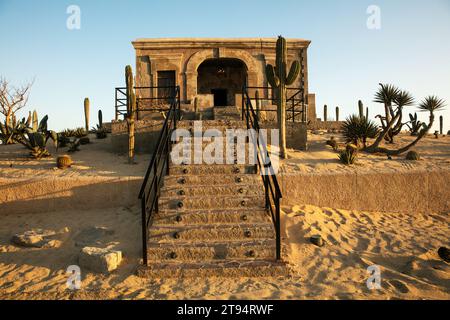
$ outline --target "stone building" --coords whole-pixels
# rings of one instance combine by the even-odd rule
[[[185,39],[139,39],[132,42],[136,52],[136,87],[149,87],[180,86],[181,102],[190,105],[196,96],[201,107],[207,107],[229,105],[239,105],[243,85],[250,87],[268,87],[265,71],[266,64],[275,64],[275,55],[276,38],[250,38],[228,39],[211,38],[211,39],[189,38]],[[292,90],[303,89],[304,95],[304,101],[308,107],[308,119],[315,119],[315,96],[309,93],[308,86],[308,63],[307,54],[310,41],[299,39],[287,39],[288,59],[288,68],[294,59],[301,62],[301,74],[292,86]],[[162,88],[138,89],[138,96],[144,98],[162,96],[168,93]],[[271,89],[261,89],[259,93],[262,98],[271,99]]]

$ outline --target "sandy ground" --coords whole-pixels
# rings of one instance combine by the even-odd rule
[[[62,177],[82,176],[87,177],[109,176],[113,177],[118,176],[129,176],[142,177],[146,170],[151,156],[147,154],[140,154],[136,155],[136,164],[130,166],[127,162],[127,155],[112,153],[110,149],[111,142],[109,137],[103,140],[94,139],[96,137],[90,134],[91,144],[80,146],[80,151],[69,154],[73,158],[74,164],[70,170],[60,170],[56,168],[56,159],[58,155],[67,154],[67,148],[61,148],[57,151],[49,141],[48,146],[51,157],[46,158],[39,160],[35,160],[29,157],[29,153],[27,149],[20,144],[4,146],[0,145],[0,178],[29,178],[30,176],[39,177],[53,176]]]
[[[121,208],[106,210],[78,212],[51,212],[51,220],[47,214],[11,215],[2,216],[0,227],[0,299],[209,299],[450,299],[450,265],[440,260],[436,252],[439,247],[450,243],[449,228],[450,219],[448,215],[408,215],[350,211],[308,206],[297,206],[290,208],[284,207],[284,251],[293,271],[290,277],[252,279],[248,278],[232,279],[215,278],[199,279],[143,279],[134,275],[140,256],[140,223],[139,208]],[[125,259],[119,270],[108,276],[95,274],[82,269],[82,289],[78,291],[68,290],[66,286],[67,276],[65,270],[70,265],[77,264],[77,258],[80,248],[76,246],[76,241],[82,232],[94,226],[107,228],[115,233],[101,238],[102,245],[110,245],[124,252]],[[60,248],[46,249],[19,248],[9,242],[14,233],[37,227],[58,230],[67,226],[70,231]],[[369,274],[366,269],[371,265],[379,265],[381,270],[381,290],[369,290],[365,284]],[[308,243],[308,237],[314,234],[322,234],[327,244],[320,248]]]
[[[430,135],[422,139],[413,149],[420,153],[421,161],[408,161],[404,159],[405,155],[400,155],[388,161],[386,155],[360,153],[356,166],[345,166],[339,162],[337,154],[325,142],[333,136],[339,142],[343,144],[343,140],[339,134],[322,133],[318,134],[308,134],[309,148],[307,152],[288,149],[288,159],[283,161],[280,174],[311,174],[349,172],[398,172],[403,172],[413,170],[427,170],[450,169],[450,136],[441,136],[437,139]],[[31,175],[36,177],[55,176],[67,177],[74,176],[127,176],[142,177],[150,160],[150,155],[136,154],[136,165],[131,166],[127,164],[127,156],[123,154],[117,154],[110,152],[110,138],[103,140],[97,140],[91,134],[91,144],[80,146],[81,151],[70,154],[75,163],[71,170],[57,170],[56,165],[56,156],[66,154],[66,149],[57,150],[49,146],[52,156],[38,161],[29,158],[27,149],[20,145],[0,146],[0,178],[27,178]],[[414,138],[404,133],[396,137],[396,144],[385,146],[394,149],[409,143]]]
[[[417,151],[421,157],[421,161],[409,161],[405,160],[405,154],[392,157],[392,160],[388,160],[385,154],[374,154],[360,153],[356,165],[352,166],[347,166],[340,163],[337,154],[325,142],[333,136],[343,146],[344,142],[339,133],[333,134],[323,132],[320,134],[308,134],[308,140],[309,148],[307,152],[297,151],[292,149],[288,150],[289,159],[283,162],[283,166],[281,170],[282,174],[312,174],[325,173],[354,172],[355,170],[359,173],[370,172],[407,172],[413,170],[425,170],[450,169],[450,136],[441,136],[436,140],[433,135],[429,135],[423,138],[416,146],[411,149]],[[411,142],[415,138],[406,133],[403,133],[395,138],[395,144],[382,144],[382,146],[391,149],[397,149]]]
[[[182,298],[191,299],[450,299],[450,265],[439,259],[436,252],[439,246],[450,246],[449,214],[401,214],[351,211],[309,206],[283,207],[284,250],[286,259],[293,268],[291,277],[252,279],[143,279],[134,275],[140,258],[140,207],[130,207],[85,211],[65,211],[37,214],[12,215],[4,212],[0,213],[0,299],[178,299]],[[332,135],[310,135],[310,152],[290,152],[290,159],[284,162],[284,172],[318,173],[332,171],[360,170],[391,171],[418,169],[432,170],[450,167],[450,137],[427,137],[415,148],[424,159],[417,162],[404,161],[403,156],[388,160],[382,155],[361,155],[357,166],[349,167],[340,164],[335,153],[323,142]],[[142,176],[149,161],[149,155],[137,156],[137,166],[126,165],[126,156],[109,153],[107,140],[103,143],[94,139],[91,145],[81,147],[82,151],[72,155],[77,164],[70,170],[63,171],[55,169],[54,158],[37,161],[27,159],[27,152],[20,146],[0,146],[0,178],[54,175],[60,176],[83,175],[89,176],[108,175]],[[94,274],[82,269],[83,285],[80,291],[69,291],[66,286],[67,276],[65,270],[70,265],[76,264],[80,247],[75,244],[82,233],[94,227],[105,227],[114,232],[99,239],[102,246],[110,245],[124,252],[125,259],[119,270],[108,276]],[[58,230],[69,227],[61,247],[50,249],[34,249],[17,247],[10,242],[13,234],[35,228]],[[365,284],[369,275],[366,269],[371,265],[380,265],[382,290],[369,290]],[[321,248],[308,243],[308,236],[321,233],[327,244]],[[397,141],[407,141],[412,138],[403,134]]]

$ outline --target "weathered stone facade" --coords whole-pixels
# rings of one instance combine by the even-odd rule
[[[136,53],[136,87],[155,87],[168,84],[179,85],[182,103],[190,104],[196,96],[207,95],[209,100],[213,99],[215,105],[237,105],[236,94],[240,94],[243,83],[250,87],[268,87],[265,71],[266,64],[275,64],[275,50],[276,38],[204,39],[191,38],[189,39],[139,39],[133,42]],[[315,101],[307,101],[315,98],[308,92],[308,70],[307,51],[311,41],[299,39],[287,39],[288,49],[288,64],[297,59],[301,64],[301,75],[291,87],[299,88],[303,86],[305,94],[305,103],[315,107]],[[143,90],[138,93],[142,97],[154,97],[158,96],[157,88],[152,90]],[[263,90],[260,94],[262,98],[269,98],[272,90]],[[309,107],[308,118],[315,119],[315,108]]]

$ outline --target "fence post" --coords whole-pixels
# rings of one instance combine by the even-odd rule
[[[278,195],[277,195],[275,200],[276,214],[275,229],[276,227],[276,258],[278,261],[281,260],[281,244],[280,225],[280,199]]]
[[[141,211],[142,217],[141,215],[142,231],[142,242],[143,256],[142,254],[143,259],[143,263],[146,267],[148,265],[147,244],[147,233],[146,204],[146,198],[145,191],[141,200]]]

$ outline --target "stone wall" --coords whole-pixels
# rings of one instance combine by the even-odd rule
[[[450,189],[445,187],[450,179],[450,170],[440,170],[438,171],[413,171],[409,173],[400,172],[360,174],[356,171],[352,173],[324,174],[289,174],[283,173],[278,175],[283,195],[282,205],[296,205],[307,204],[319,206],[352,210],[409,213],[450,213]]]

